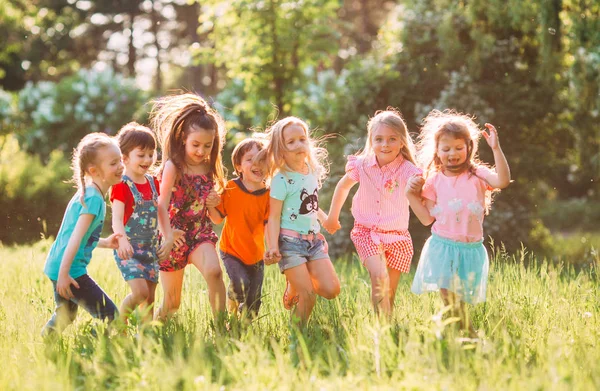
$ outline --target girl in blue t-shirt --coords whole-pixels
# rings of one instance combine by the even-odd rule
[[[293,316],[302,325],[307,323],[316,301],[316,294],[328,299],[334,299],[340,292],[340,283],[327,252],[326,243],[320,231],[318,219],[322,221],[326,220],[326,214],[318,207],[318,190],[327,173],[323,163],[326,157],[326,150],[316,146],[310,135],[308,125],[297,117],[287,117],[277,122],[268,130],[269,144],[257,157],[257,161],[265,160],[272,180],[270,194],[270,213],[267,226],[267,250],[264,257],[266,264],[279,263],[280,270],[286,276],[287,284],[283,299],[284,307],[289,310],[295,305]]]
[[[59,333],[75,319],[78,307],[82,306],[94,317],[112,321],[118,312],[114,303],[106,294],[87,274],[87,266],[91,260],[92,252],[96,246],[106,248],[118,248],[118,234],[114,234],[104,239],[100,238],[106,210],[104,197],[111,185],[121,182],[123,171],[119,147],[113,139],[102,133],[90,133],[82,139],[75,150],[72,162],[74,173],[74,181],[79,188],[68,204],[60,229],[47,257],[44,271],[53,283],[56,306],[55,312],[42,331],[43,336]]]

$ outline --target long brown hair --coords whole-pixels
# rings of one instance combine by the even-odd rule
[[[213,144],[210,154],[210,175],[215,184],[215,189],[219,192],[225,187],[225,170],[222,160],[222,152],[225,142],[226,130],[222,118],[202,97],[191,93],[166,96],[155,100],[150,116],[150,120],[154,129],[158,136],[158,140],[162,150],[162,161],[158,171],[161,176],[166,161],[170,160],[177,169],[178,177],[182,174],[185,166],[185,150],[184,143],[190,134],[201,129],[214,132]]]

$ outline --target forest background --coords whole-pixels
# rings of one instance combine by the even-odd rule
[[[364,146],[368,117],[389,106],[400,109],[415,137],[424,116],[432,109],[451,108],[477,116],[477,122],[497,125],[515,183],[498,195],[484,229],[496,245],[512,251],[525,247],[548,259],[586,267],[598,260],[600,203],[600,4],[594,0],[462,0],[312,0],[294,1],[272,0],[193,1],[177,0],[0,0],[0,240],[5,245],[30,243],[56,234],[71,192],[69,160],[74,146],[87,132],[102,131],[113,135],[130,119],[146,124],[152,98],[182,90],[195,92],[208,99],[227,121],[228,132],[225,161],[230,168],[229,155],[235,143],[286,114],[304,118],[326,140],[332,172],[321,194],[321,205],[327,209],[333,188],[343,173],[346,157]],[[348,233],[353,223],[347,201],[342,219],[343,232],[329,237],[334,257],[354,251]],[[418,249],[429,231],[411,219],[411,231]],[[491,151],[482,144],[481,159],[493,164]]]

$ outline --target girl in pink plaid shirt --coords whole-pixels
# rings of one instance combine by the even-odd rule
[[[332,200],[328,217],[322,226],[332,234],[340,228],[339,217],[341,208],[348,196],[350,189],[357,183],[361,183],[352,201],[352,212],[355,222],[351,237],[362,262],[369,272],[372,285],[372,302],[375,310],[389,316],[392,312],[395,294],[401,274],[409,271],[413,253],[412,239],[408,231],[409,211],[409,203],[403,190],[411,176],[420,174],[421,170],[415,166],[414,152],[415,148],[400,113],[392,109],[378,112],[368,123],[368,135],[364,150],[356,156],[349,156],[345,174],[337,184]]]

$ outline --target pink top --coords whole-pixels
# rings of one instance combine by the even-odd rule
[[[487,177],[494,172],[486,167],[481,166],[476,169],[475,175],[465,172],[457,176],[447,176],[440,172],[434,172],[427,178],[422,191],[422,197],[434,201],[436,205],[429,211],[435,221],[432,227],[432,232],[442,237],[456,241],[465,242],[475,242],[483,239],[483,223],[485,207],[485,192],[492,189],[486,181]]]
[[[399,231],[408,229],[409,215],[409,205],[404,191],[407,181],[411,176],[421,174],[421,170],[400,155],[392,162],[380,168],[375,155],[366,156],[348,156],[348,162],[346,166],[346,173],[350,179],[361,183],[353,199],[352,208],[352,213],[355,219],[355,223],[379,231]],[[383,242],[388,243],[399,240],[403,240],[404,236],[400,236],[391,234],[380,235]]]

